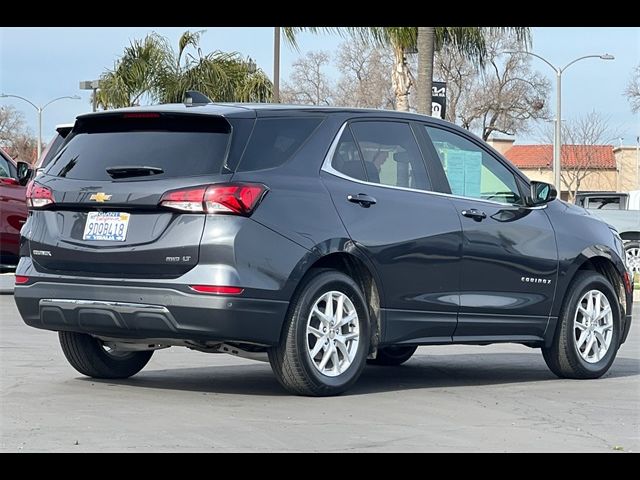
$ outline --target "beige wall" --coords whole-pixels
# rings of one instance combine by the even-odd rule
[[[618,185],[617,189],[620,191],[627,191],[640,189],[640,181],[638,169],[639,153],[635,146],[623,146],[621,147],[614,148],[614,153],[619,171]]]
[[[511,138],[510,139],[504,138],[491,138],[487,140],[487,143],[500,153],[503,154],[510,148],[514,145],[515,139]]]
[[[616,184],[617,178],[616,171],[612,170],[594,170],[587,175],[581,182],[579,191],[599,190],[602,191],[616,191]],[[531,180],[543,181],[549,183],[554,183],[552,171],[547,169],[521,169],[522,172]],[[566,194],[563,193],[562,198],[566,200]]]
[[[617,166],[617,170],[594,170],[588,174],[581,183],[580,191],[594,190],[605,191],[619,191],[623,192],[631,190],[636,190],[640,189],[640,166],[638,166],[638,151],[635,146],[623,146],[618,147],[613,150]],[[528,169],[525,168],[521,169],[531,180],[535,180],[553,183],[553,178],[552,171],[548,169]]]

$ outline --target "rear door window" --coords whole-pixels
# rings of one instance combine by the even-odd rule
[[[64,178],[87,180],[113,180],[106,170],[113,167],[152,167],[161,172],[153,175],[131,177],[137,180],[193,176],[219,173],[223,171],[231,136],[231,125],[222,117],[198,115],[165,115],[150,114],[146,117],[133,116],[129,118],[122,114],[99,117],[91,117],[83,122],[79,119],[69,139],[45,170],[47,174]]]
[[[363,181],[367,180],[362,159],[350,129],[345,128],[334,153],[331,165],[333,169],[351,178]]]
[[[423,159],[410,127],[407,123],[384,121],[358,121],[351,124],[351,129],[357,142],[364,161],[365,171],[369,182],[398,187],[426,190],[431,189]]]
[[[259,119],[255,122],[255,126],[237,171],[242,172],[273,168],[283,164],[292,157],[312,134],[322,121],[322,117],[301,117],[299,118],[269,118]]]

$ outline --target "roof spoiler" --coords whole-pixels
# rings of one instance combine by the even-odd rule
[[[212,103],[211,99],[210,99],[205,95],[200,92],[192,90],[185,91],[183,102],[186,106],[193,105],[202,105]]]

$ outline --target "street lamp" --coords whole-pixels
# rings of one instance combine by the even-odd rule
[[[37,110],[38,114],[38,126],[37,149],[37,157],[39,158],[41,154],[42,148],[42,113],[45,108],[49,105],[59,100],[66,99],[75,99],[79,100],[80,96],[76,95],[72,96],[62,96],[54,99],[50,101],[42,106],[38,106],[29,100],[21,96],[1,93],[0,98],[17,98],[27,102]]]
[[[97,97],[96,95],[97,91],[100,87],[101,81],[99,80],[95,80],[91,81],[79,81],[79,88],[82,90],[93,90],[92,105],[92,110],[94,113],[97,109]]]
[[[553,161],[554,183],[559,193],[561,192],[561,147],[562,143],[561,132],[561,84],[562,74],[568,67],[581,60],[591,58],[598,58],[604,60],[615,60],[614,56],[609,54],[595,55],[587,55],[574,59],[563,67],[556,67],[549,61],[540,55],[527,51],[507,51],[506,53],[516,54],[517,53],[531,55],[541,60],[551,67],[556,72],[556,97],[557,95],[555,130],[553,156]]]

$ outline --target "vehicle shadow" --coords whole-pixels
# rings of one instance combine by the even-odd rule
[[[359,380],[345,395],[355,395],[428,388],[449,388],[486,385],[515,384],[553,380],[559,380],[548,369],[539,353],[524,354],[520,353],[490,353],[483,354],[431,355],[417,355],[402,366],[396,367],[366,366]],[[85,379],[87,381],[128,386],[138,388],[190,391],[202,393],[217,393],[268,396],[282,396],[288,393],[279,385],[268,364],[256,364],[143,371],[136,376],[125,380],[107,380]],[[622,357],[616,359],[611,369],[604,378],[626,377],[640,375],[640,360]]]

